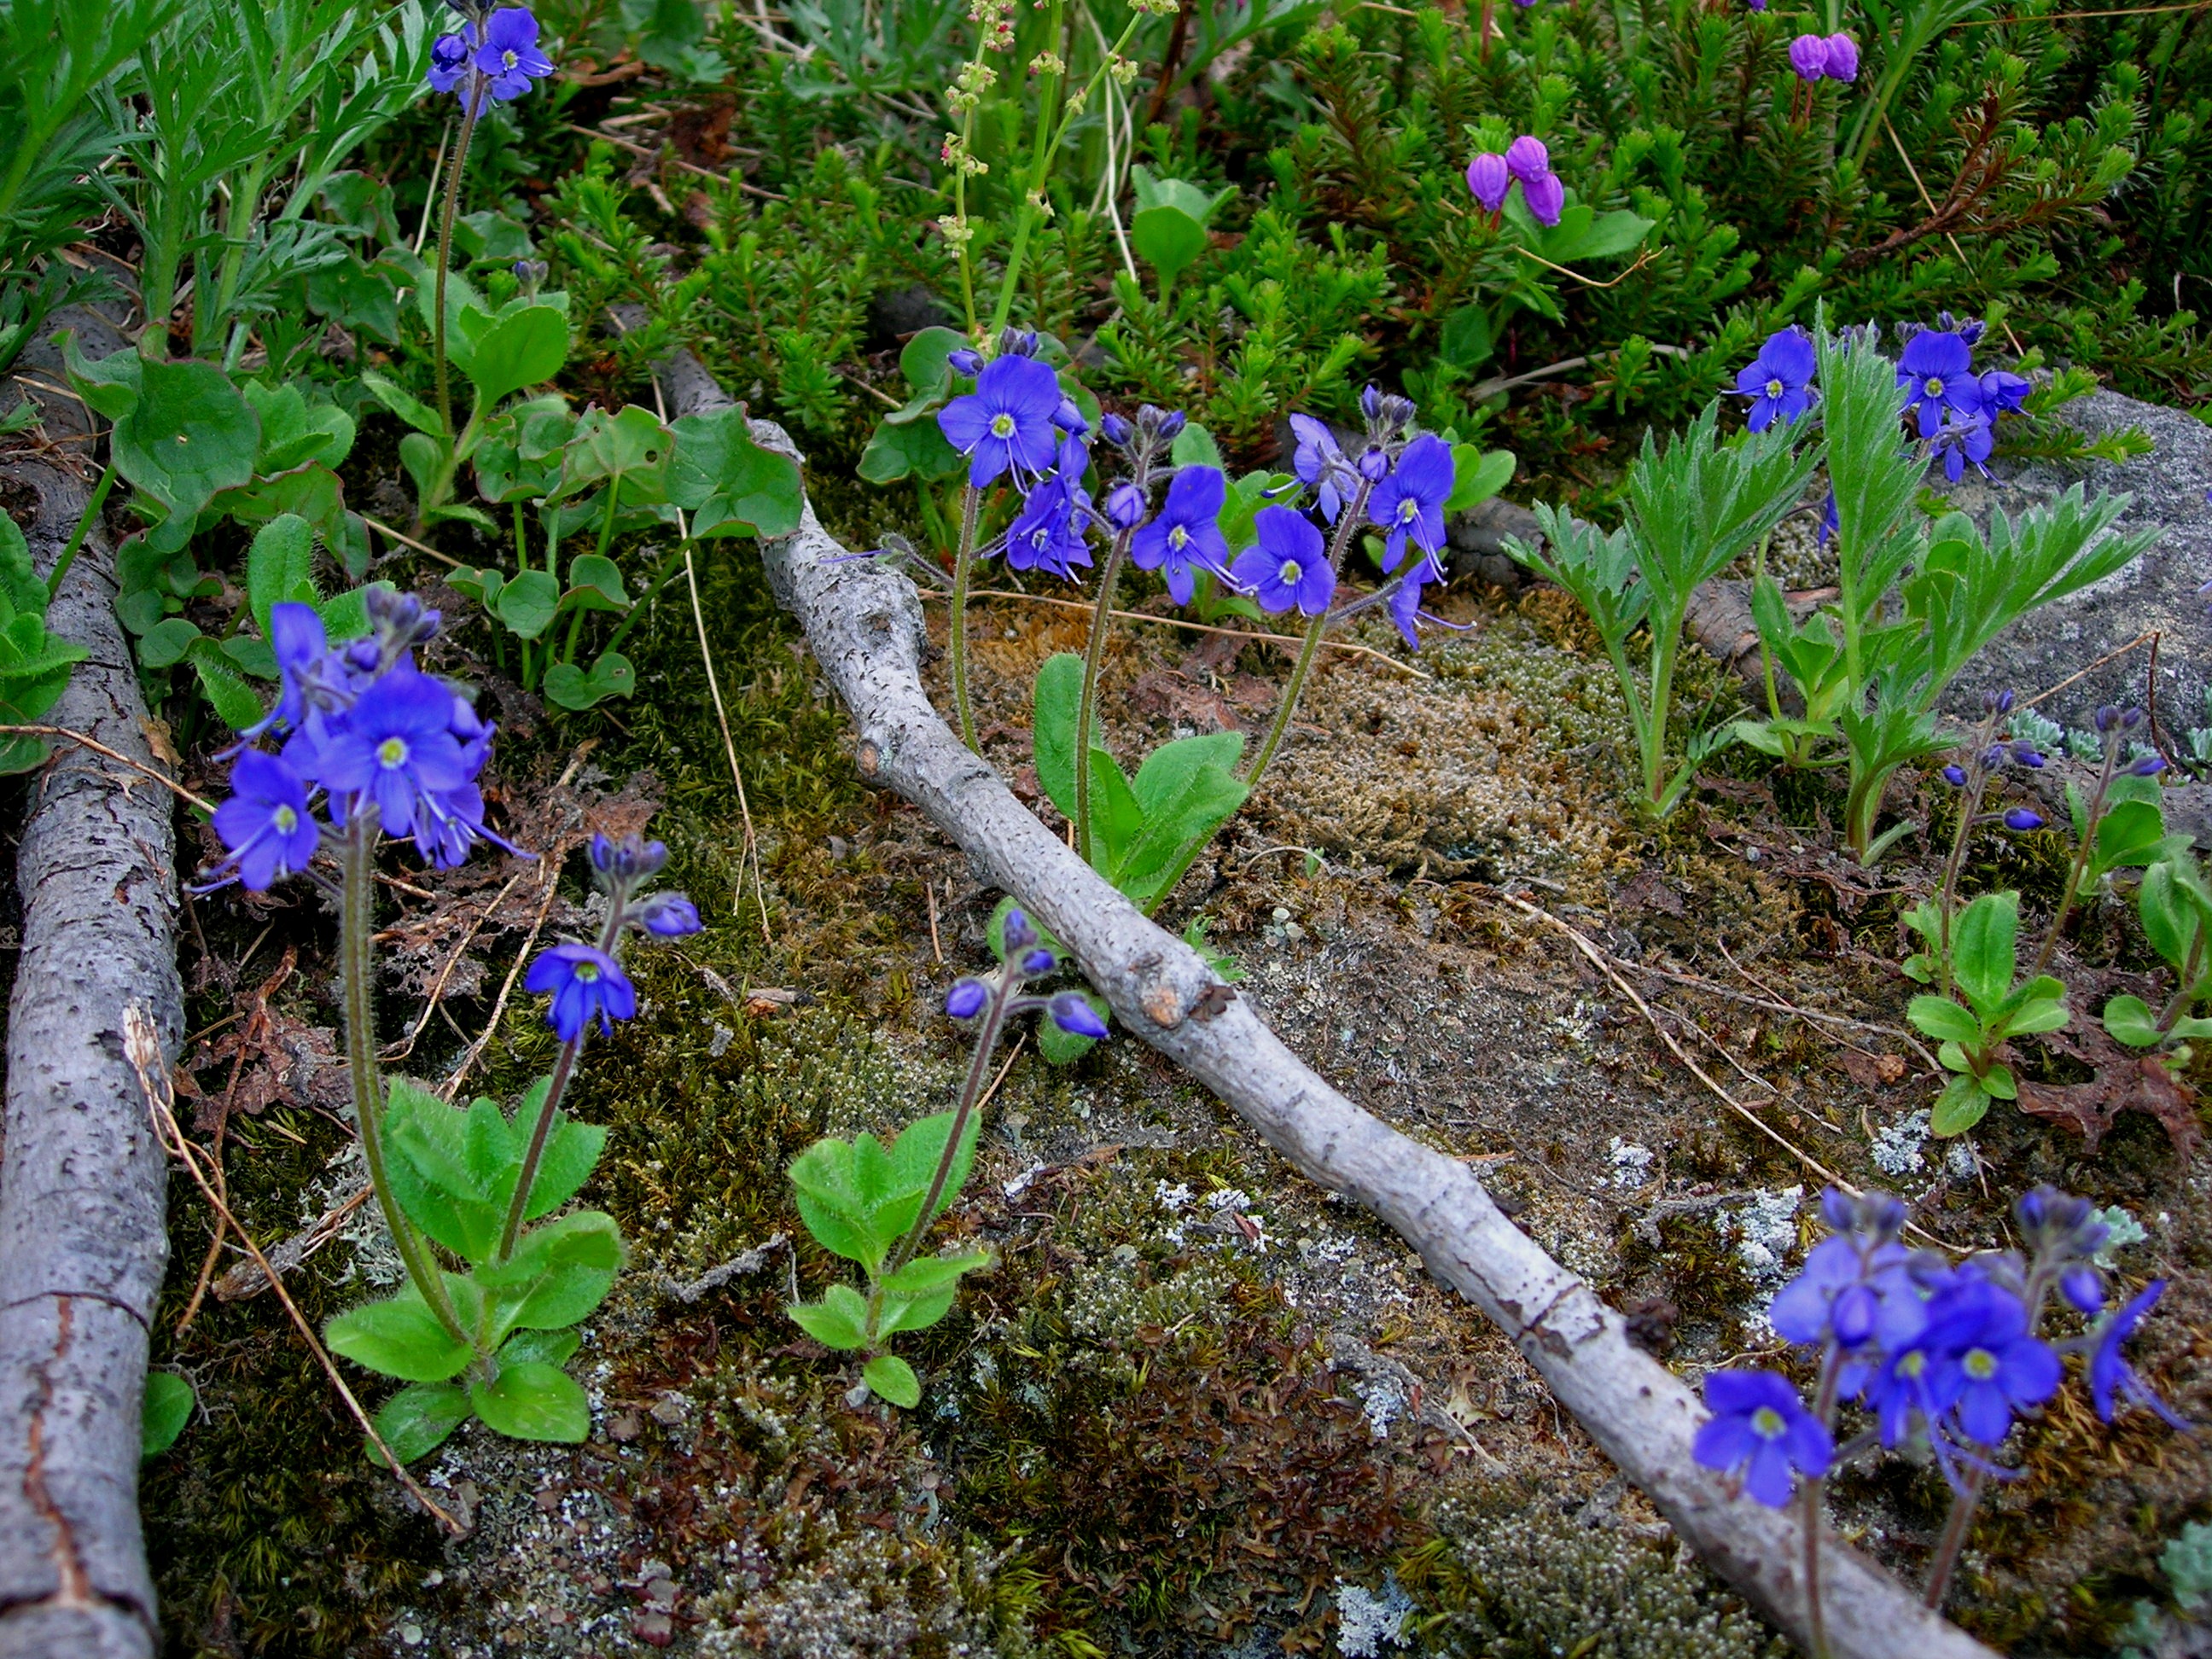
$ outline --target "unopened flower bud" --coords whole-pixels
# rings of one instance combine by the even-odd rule
[[[2028,808],[2015,807],[2003,813],[2002,821],[2007,828],[2016,832],[2025,833],[2041,829],[2045,821],[2039,814]]]
[[[988,1000],[988,988],[980,981],[972,977],[964,977],[957,981],[946,994],[945,1006],[947,1015],[957,1019],[969,1019],[981,1012]]]
[[[1134,430],[1128,421],[1119,414],[1108,412],[1102,415],[1099,428],[1102,437],[1109,443],[1117,447],[1126,447],[1134,436]]]
[[[2000,715],[2008,714],[2014,706],[2014,694],[2009,688],[2002,690],[1984,694],[1983,705],[1985,711]]]
[[[2156,775],[2166,769],[2166,763],[2162,757],[2154,754],[2143,757],[2133,763],[2128,769],[2135,776],[2146,778]]]
[[[1021,957],[1020,968],[1025,975],[1033,977],[1050,973],[1058,964],[1058,959],[1050,950],[1036,946],[1026,951]]]
[[[1108,1036],[1108,1027],[1081,994],[1071,991],[1060,994],[1052,998],[1048,1006],[1050,1018],[1063,1030],[1073,1035],[1097,1039]]]
[[[1133,483],[1124,480],[1112,488],[1106,495],[1103,510],[1107,521],[1119,531],[1133,530],[1145,520],[1147,511],[1146,495]]]
[[[1164,411],[1158,424],[1158,435],[1162,441],[1171,442],[1184,428],[1188,421],[1188,416],[1182,410]]]
[[[2105,1295],[2102,1276],[2092,1267],[2082,1265],[2069,1268],[2060,1278],[2060,1289],[2066,1300],[2081,1313],[2093,1315],[2102,1309]]]
[[[1062,431],[1079,436],[1087,434],[1091,424],[1073,398],[1063,396],[1052,417],[1053,423]]]
[[[2041,769],[2045,764],[2045,757],[2026,740],[2015,740],[2011,748],[2012,757],[2016,763],[2031,769]]]
[[[2114,705],[2100,705],[2095,711],[2092,720],[2094,729],[2100,734],[2109,733],[2118,726],[2121,719],[2121,711]]]
[[[644,932],[663,939],[684,937],[702,932],[703,924],[695,904],[681,892],[665,892],[650,895],[639,904],[632,918]]]
[[[955,374],[971,377],[979,374],[982,366],[982,360],[978,351],[967,348],[959,348],[949,352],[946,362]]]
[[[1018,907],[1006,911],[1002,926],[1002,939],[1006,950],[1010,955],[1037,943],[1037,936],[1024,912]]]
[[[1954,763],[1942,769],[1941,775],[1954,787],[1964,787],[1967,781],[1965,770]]]

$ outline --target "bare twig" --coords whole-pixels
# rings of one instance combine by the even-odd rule
[[[33,724],[0,725],[0,735],[41,736],[66,740],[147,776],[204,812],[212,814],[215,805],[155,768],[130,757],[81,732],[61,726]]]

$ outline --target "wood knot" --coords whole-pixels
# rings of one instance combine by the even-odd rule
[[[872,739],[863,738],[858,744],[855,753],[855,763],[862,776],[873,778],[880,773],[882,760],[881,751],[878,744]]]
[[[1164,1029],[1171,1029],[1181,1024],[1186,1014],[1180,990],[1171,980],[1163,978],[1154,981],[1142,994],[1139,1003],[1148,1018],[1157,1025]]]

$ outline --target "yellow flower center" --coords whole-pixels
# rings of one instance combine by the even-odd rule
[[[1942,396],[1945,385],[1940,377],[1930,376],[1926,380],[1924,386],[1925,394],[1931,398]]]
[[[1010,413],[1001,412],[993,417],[989,428],[990,434],[998,439],[1004,440],[1012,437],[1016,430],[1016,422]]]
[[[586,960],[577,963],[574,969],[574,977],[580,981],[586,983],[595,983],[600,976],[600,971],[596,963]]]
[[[409,756],[409,746],[404,738],[396,736],[386,738],[375,750],[378,762],[387,769],[398,768],[405,764]]]
[[[502,52],[502,63],[506,70],[510,71],[514,70],[518,62],[517,53],[510,50]]]
[[[282,833],[289,834],[296,826],[298,820],[296,811],[286,804],[277,807],[272,816],[272,823]]]
[[[1766,384],[1765,392],[1769,398],[1778,398],[1784,395],[1785,389],[1784,383],[1778,378],[1771,379]]]
[[[1897,1364],[1896,1370],[1898,1376],[1910,1379],[1917,1379],[1924,1370],[1926,1355],[1923,1351],[1913,1350],[1902,1358]]]
[[[1759,1408],[1752,1414],[1751,1424],[1753,1431],[1764,1438],[1771,1440],[1779,1437],[1785,1431],[1786,1425],[1782,1414],[1771,1406]]]
[[[1963,1359],[1962,1367],[1967,1376],[1978,1382],[1987,1382],[1996,1375],[1998,1366],[1996,1356],[1986,1349],[1978,1348],[1970,1352]]]
[[[1180,552],[1188,544],[1190,538],[1187,528],[1178,525],[1170,530],[1167,539],[1170,547]]]
[[[1286,586],[1297,584],[1303,571],[1298,562],[1292,559],[1285,559],[1279,568],[1279,581]]]

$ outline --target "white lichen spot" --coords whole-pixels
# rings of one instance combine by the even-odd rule
[[[1655,1155],[1650,1149],[1615,1136],[1609,1142],[1609,1157],[1613,1169],[1613,1183],[1617,1188],[1632,1189],[1642,1187],[1647,1182]]]
[[[1787,1275],[1787,1258],[1796,1242],[1796,1218],[1804,1193],[1802,1184],[1778,1190],[1756,1189],[1744,1206],[1718,1212],[1716,1224],[1724,1237],[1735,1242],[1737,1256],[1753,1279],[1763,1287],[1775,1284]]]
[[[1373,1437],[1378,1440],[1387,1438],[1391,1426],[1402,1414],[1407,1401],[1403,1385],[1395,1377],[1382,1372],[1373,1372],[1362,1378],[1355,1386],[1355,1391],[1361,1401]]]
[[[1945,1165],[1947,1171],[1955,1178],[1962,1180],[1970,1179],[1975,1175],[1978,1166],[1977,1154],[1971,1142],[1961,1139],[1954,1143],[1945,1152]]]
[[[1875,1165],[1891,1176],[1901,1177],[1920,1172],[1926,1164],[1922,1152],[1930,1133],[1930,1114],[1926,1109],[1918,1109],[1878,1131],[1870,1151]]]
[[[1164,1180],[1156,1182],[1154,1197],[1160,1206],[1171,1213],[1179,1212],[1193,1201],[1193,1194],[1188,1186],[1179,1182],[1171,1185]]]
[[[1339,1624],[1337,1640],[1339,1652],[1347,1659],[1378,1659],[1383,1644],[1402,1648],[1409,1644],[1403,1626],[1416,1605],[1392,1576],[1387,1577],[1380,1597],[1360,1586],[1340,1582],[1336,1599]]]

